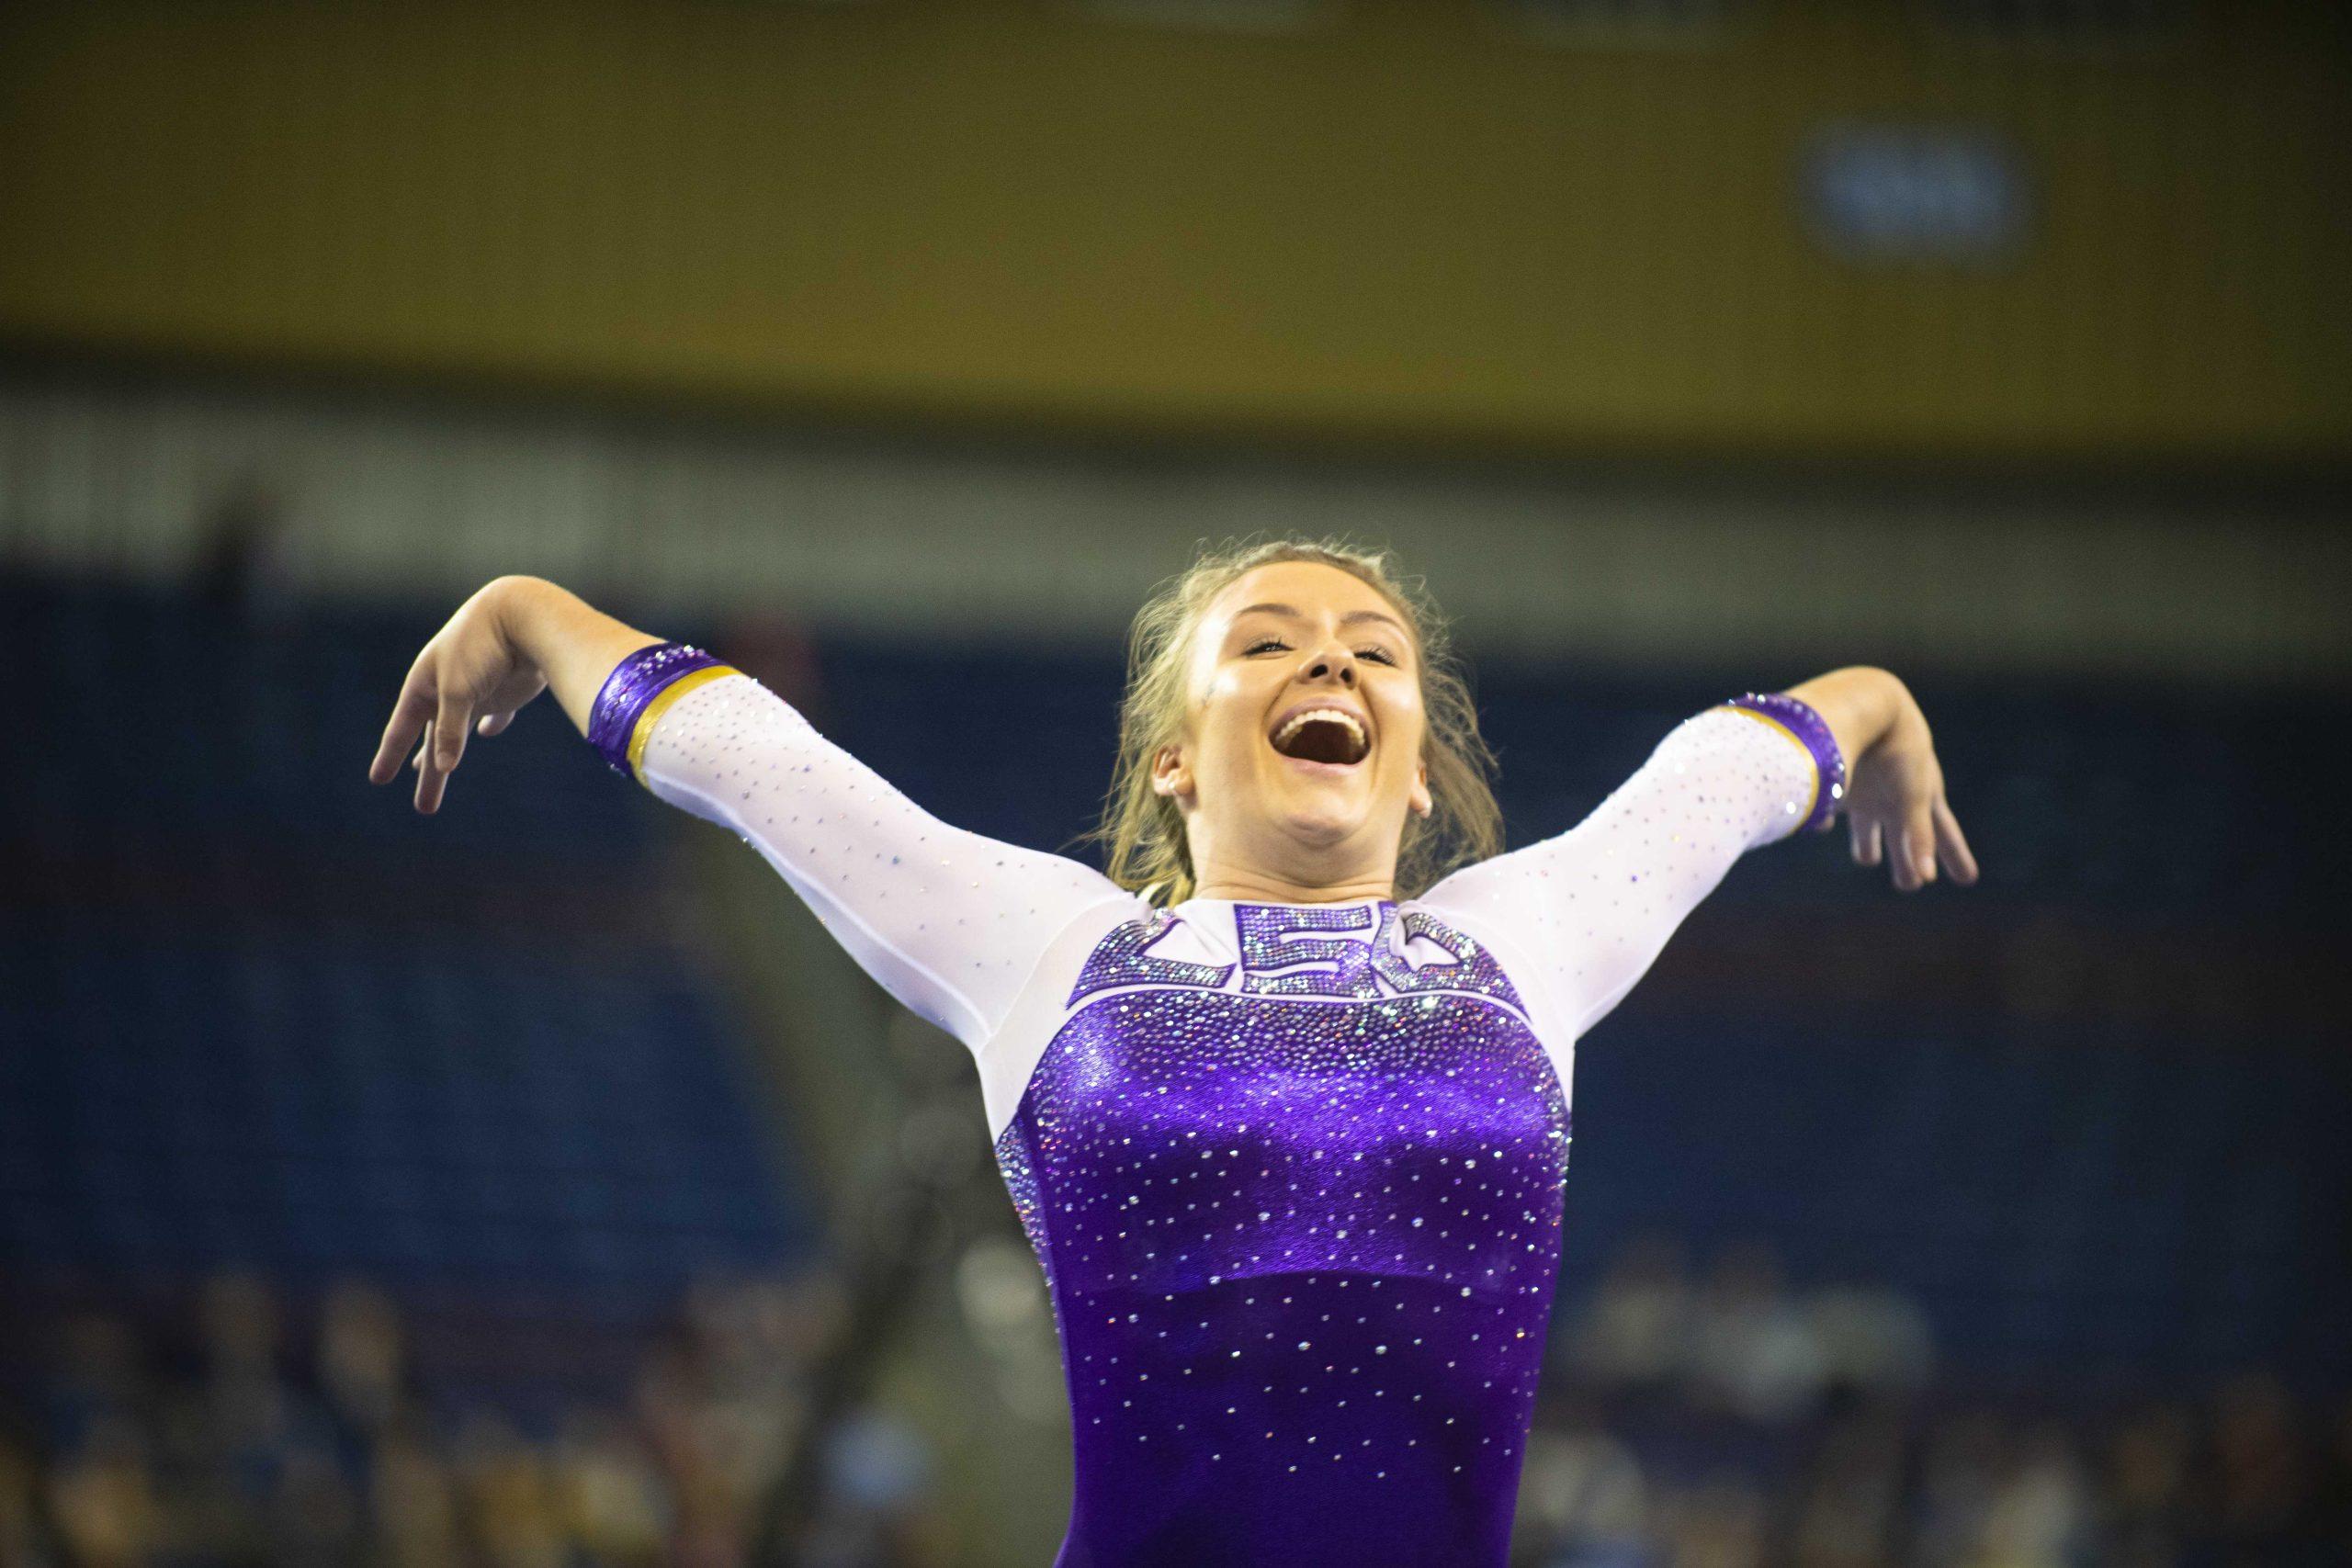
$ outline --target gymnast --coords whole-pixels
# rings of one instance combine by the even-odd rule
[[[504,576],[477,592],[425,646],[408,672],[368,776],[388,784],[413,746],[416,810],[434,813],[472,734],[495,737],[545,688],[610,764],[673,806],[731,829],[775,867],[870,976],[974,1053],[1000,1169],[1049,1285],[1071,1404],[1076,1492],[1057,1568],[1457,1568],[1504,1564],[1560,1256],[1573,1046],[1644,975],[1673,931],[1746,851],[1846,817],[1856,863],[1887,866],[1898,890],[1978,877],[1917,702],[1891,672],[1849,666],[1779,693],[1747,693],[1686,718],[1575,829],[1506,854],[1470,693],[1433,604],[1382,555],[1336,541],[1276,540],[1206,550],[1136,619],[1114,777],[1098,832],[1108,871],[947,826],[829,741],[768,688],[699,649],[638,632],[541,578]]]

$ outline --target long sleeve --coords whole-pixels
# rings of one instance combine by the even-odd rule
[[[675,697],[645,702],[628,753],[633,774],[657,797],[735,830],[784,876],[863,969],[895,998],[977,1051],[994,1034],[1054,937],[1090,907],[1138,899],[1080,862],[989,839],[941,822],[814,728],[802,715],[756,680],[721,665],[674,681]]]
[[[1583,821],[1566,832],[1463,869],[1435,885],[1422,901],[1436,910],[1459,916],[1474,931],[1488,932],[1534,967],[1571,1041],[1600,1021],[1646,972],[1672,933],[1747,850],[1794,833],[1827,784],[1813,751],[1780,723],[1728,705],[1693,715],[1663,738],[1648,760]]]

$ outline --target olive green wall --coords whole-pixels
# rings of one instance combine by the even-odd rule
[[[1057,0],[879,0],[839,6],[719,0],[187,6],[96,0],[0,9],[0,344],[83,346],[893,417],[1594,451],[2312,458],[2352,452],[2347,142],[2324,129],[2350,95],[2344,8],[2257,1],[2188,7],[2184,26],[2111,47],[2004,46],[1951,35],[1924,0],[1752,4],[1722,39],[1666,50],[1547,43],[1470,0],[1361,0],[1298,35],[1167,31],[1103,20]],[[2026,250],[2009,265],[1851,265],[1815,250],[1795,210],[1799,148],[1826,120],[1990,129],[2018,150],[2035,209]]]

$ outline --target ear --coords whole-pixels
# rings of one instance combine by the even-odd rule
[[[1156,795],[1182,802],[1190,798],[1193,792],[1193,780],[1179,747],[1162,747],[1154,758],[1151,773],[1152,789]]]
[[[1412,811],[1426,819],[1433,814],[1433,799],[1428,784],[1426,762],[1417,762],[1415,778],[1408,794],[1408,803]]]

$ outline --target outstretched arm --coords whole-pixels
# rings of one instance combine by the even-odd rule
[[[1877,864],[1883,841],[1896,847],[1895,886],[1907,891],[1924,885],[1914,846],[1940,844],[1956,880],[1972,884],[1977,868],[1943,799],[1941,775],[1916,703],[1895,677],[1881,670],[1853,666],[1780,693],[1801,705],[1779,717],[1727,704],[1692,716],[1666,737],[1638,771],[1570,831],[1464,869],[1430,890],[1423,902],[1456,916],[1540,977],[1570,1039],[1602,1019],[1649,967],[1675,929],[1748,849],[1792,835],[1810,818],[1826,829],[1842,811],[1853,822],[1857,861]],[[1825,729],[1810,746],[1798,730],[1812,728],[1805,708]]]
[[[978,1051],[994,1033],[1046,947],[1078,914],[1134,897],[1080,862],[984,838],[939,821],[814,729],[800,714],[756,681],[704,655],[693,658],[598,611],[543,579],[502,578],[477,592],[425,647],[412,668],[369,773],[379,784],[396,776],[401,756],[419,737],[417,810],[434,812],[469,733],[497,735],[538,692],[551,687],[576,728],[658,797],[737,831],[792,885],[866,972],[901,1001]]]

